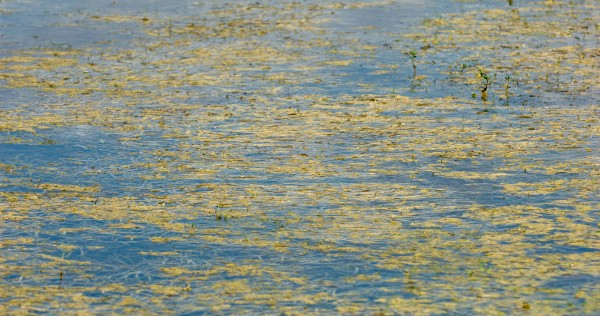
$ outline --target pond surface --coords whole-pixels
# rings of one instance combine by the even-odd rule
[[[0,0],[0,314],[107,314],[377,314],[599,314],[600,310],[600,180],[600,1],[213,1],[29,1]]]

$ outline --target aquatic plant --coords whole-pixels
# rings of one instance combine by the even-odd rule
[[[417,67],[416,66],[416,60],[417,56],[416,52],[411,50],[407,54],[409,57],[411,61],[413,69],[413,78],[417,77],[416,76]]]
[[[478,72],[477,76],[482,79],[482,85],[480,90],[481,92],[481,98],[483,102],[487,101],[488,95],[488,89],[490,86],[492,82],[491,78],[487,73],[487,72],[480,67],[478,67]]]
[[[506,77],[505,75],[505,89],[504,94],[505,106],[508,106],[509,104],[509,99],[510,95],[509,91],[510,87],[511,78],[508,74]]]

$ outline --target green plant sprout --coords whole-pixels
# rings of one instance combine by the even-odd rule
[[[504,96],[505,102],[505,106],[508,106],[509,104],[509,93],[511,78],[508,74],[506,77],[505,75],[505,91]]]
[[[461,75],[464,71],[468,66],[466,64],[462,63],[461,66]]]
[[[492,82],[491,77],[480,67],[478,67],[478,76],[482,78],[484,80],[483,81],[481,89],[481,98],[483,102],[487,101],[488,93],[488,89],[490,86]]]
[[[417,53],[414,51],[409,51],[408,54],[412,64],[413,70],[413,78],[416,77],[416,63]]]

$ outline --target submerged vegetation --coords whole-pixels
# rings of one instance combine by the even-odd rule
[[[175,6],[123,4],[106,0],[79,8],[74,0],[53,8],[10,0],[0,2],[0,42],[0,314],[62,313],[223,314],[509,314],[513,313],[594,315],[600,311],[599,243],[600,103],[599,1],[436,1],[407,9],[405,2],[383,1],[181,1]],[[45,28],[21,28],[17,21],[36,16]]]

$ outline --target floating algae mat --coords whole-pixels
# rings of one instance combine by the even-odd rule
[[[311,1],[40,1],[0,0],[0,314],[299,314],[533,314],[598,314],[600,310],[600,123],[600,0],[551,1]]]

